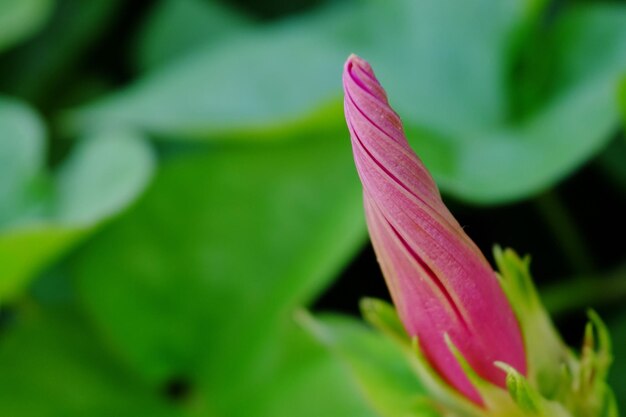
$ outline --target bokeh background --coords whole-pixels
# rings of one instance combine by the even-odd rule
[[[0,416],[107,416],[308,417],[385,416],[376,396],[393,399],[393,389],[422,390],[415,380],[397,388],[385,378],[396,372],[393,351],[359,322],[358,301],[366,295],[389,299],[366,233],[358,183],[342,112],[341,70],[348,53],[356,52],[371,62],[405,123],[410,142],[433,173],[452,211],[487,255],[495,242],[533,256],[532,270],[545,301],[569,344],[580,345],[587,307],[596,308],[611,326],[616,363],[611,378],[622,408],[626,410],[626,137],[626,3],[603,1],[493,0],[263,0],[0,0]],[[304,309],[328,323],[336,332],[317,332]],[[373,362],[390,372],[382,375],[367,367]]]

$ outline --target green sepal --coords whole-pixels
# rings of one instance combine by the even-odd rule
[[[595,311],[589,309],[588,314],[589,321],[586,325],[580,357],[575,370],[571,375],[569,381],[562,381],[569,384],[570,390],[569,395],[564,395],[562,400],[575,410],[577,415],[585,416],[618,417],[617,405],[614,395],[610,387],[606,382],[612,361],[612,350],[610,337],[607,327]]]
[[[394,307],[390,304],[382,300],[371,298],[363,298],[360,303],[361,312],[365,320],[378,330],[402,345],[410,346],[411,341]]]
[[[541,301],[530,274],[530,257],[519,257],[513,250],[496,247],[494,252],[499,271],[500,283],[516,315],[524,338],[528,367],[527,374],[523,375],[507,364],[498,362],[494,364],[506,373],[506,389],[495,385],[478,375],[448,335],[444,335],[449,349],[484,402],[482,406],[473,403],[448,384],[432,367],[420,348],[419,340],[408,336],[393,306],[381,300],[369,299],[362,300],[361,307],[364,318],[373,326],[400,346],[407,360],[431,394],[432,400],[447,415],[461,417],[617,417],[617,406],[612,392],[606,381],[612,358],[610,337],[605,325],[594,311],[590,311],[580,356],[576,354],[562,340]]]
[[[446,333],[446,344],[474,387],[479,393],[484,402],[484,407],[480,409],[477,415],[485,417],[489,416],[500,417],[572,417],[561,405],[547,400],[530,384],[528,380],[513,367],[503,362],[495,362],[494,365],[506,372],[506,390],[484,379],[477,374]],[[459,413],[458,416],[469,416],[474,414]]]
[[[497,363],[501,368],[507,372],[506,385],[511,398],[515,403],[523,412],[534,415],[541,415],[541,396],[530,386],[528,382],[521,374],[511,367],[505,364]]]
[[[533,283],[530,272],[530,256],[521,258],[511,249],[502,250],[498,245],[494,249],[494,255],[499,271],[500,283],[518,319],[524,339],[528,365],[528,379],[543,393],[549,396],[556,395],[561,388],[561,381],[563,373],[563,367],[572,368],[575,359],[574,355],[562,340],[552,322],[547,311],[542,304]]]
[[[612,360],[611,345],[609,332],[597,313],[593,311],[588,312],[589,321],[586,326],[580,355],[576,355],[562,340],[541,302],[532,280],[529,267],[531,259],[527,256],[521,259],[511,248],[503,250],[496,246],[493,252],[500,272],[499,276],[501,284],[516,314],[524,337],[528,366],[528,378],[523,378],[524,384],[515,386],[532,389],[535,394],[519,397],[523,391],[519,388],[510,393],[512,397],[518,396],[523,402],[536,395],[552,404],[560,404],[571,416],[592,417],[618,417],[617,405],[612,391],[606,381]],[[520,384],[521,379],[509,373],[508,378]],[[547,415],[559,415],[552,409]]]
[[[595,312],[588,311],[589,321],[586,327],[581,350],[578,355],[566,345],[558,333],[541,301],[530,274],[530,260],[528,256],[521,258],[513,250],[496,247],[494,251],[499,271],[499,281],[517,317],[524,340],[527,357],[527,371],[525,375],[506,363],[498,362],[493,363],[505,373],[506,386],[502,387],[482,378],[473,368],[448,334],[443,334],[448,348],[482,400],[482,404],[477,404],[464,396],[447,382],[431,365],[421,348],[419,339],[408,335],[394,307],[385,301],[368,298],[361,301],[361,309],[365,320],[398,349],[399,360],[404,362],[409,370],[414,373],[428,393],[418,392],[414,397],[405,390],[400,397],[404,412],[399,417],[424,415],[424,410],[430,410],[446,417],[618,417],[617,406],[614,395],[606,380],[612,360],[611,342],[607,328]],[[366,361],[366,355],[361,357],[368,366],[377,366],[374,361]],[[324,333],[317,326],[318,339],[322,340]],[[367,374],[383,375],[382,366],[379,371]],[[415,413],[406,405],[417,405]],[[308,319],[311,330],[317,329]],[[395,417],[397,413],[385,414],[385,416]],[[386,407],[386,411],[399,408]]]
[[[552,401],[547,400],[532,386],[528,380],[515,369],[504,363],[499,362],[495,364],[507,373],[506,382],[507,388],[510,398],[517,407],[519,412],[524,416],[551,417],[571,417],[571,414],[561,405]]]
[[[431,394],[432,401],[435,407],[443,410],[450,411],[459,416],[478,417],[484,416],[481,409],[475,404],[466,398],[448,384],[430,364],[420,347],[417,337],[411,338],[406,332],[394,307],[385,301],[371,298],[361,300],[361,309],[365,320],[387,337],[401,347],[407,361],[414,371]]]

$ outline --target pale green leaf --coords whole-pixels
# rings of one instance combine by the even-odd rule
[[[596,5],[574,6],[560,11],[546,34],[539,34],[539,41],[549,49],[550,56],[545,73],[547,88],[518,119],[510,112],[511,102],[516,99],[508,84],[519,82],[511,73],[513,45],[523,27],[528,27],[529,11],[520,1],[502,1],[495,8],[492,1],[474,0],[467,2],[394,0],[389,2],[355,1],[326,7],[305,17],[292,18],[271,26],[262,26],[232,40],[202,48],[159,71],[154,72],[120,92],[65,114],[64,127],[73,131],[106,124],[128,125],[162,135],[199,140],[224,140],[233,136],[265,140],[281,129],[285,138],[302,130],[318,129],[342,123],[340,74],[343,61],[353,51],[369,60],[389,93],[391,103],[404,120],[410,140],[447,193],[475,203],[499,203],[527,197],[547,189],[601,150],[607,143],[618,122],[615,94],[618,78],[626,72],[626,7],[619,5]],[[587,59],[601,49],[599,59]]]
[[[4,227],[6,223],[20,216],[26,216],[25,207],[29,198],[29,194],[33,192],[41,172],[45,152],[44,143],[45,133],[43,123],[35,112],[23,103],[0,96],[0,166],[2,181],[0,181],[0,228]]]
[[[33,111],[18,102],[2,99],[0,105],[0,171],[2,178],[8,178],[0,186],[0,301],[16,296],[31,279],[105,220],[118,213],[134,200],[146,185],[151,176],[153,165],[152,153],[142,138],[134,134],[121,132],[109,132],[93,135],[78,143],[73,152],[54,175],[48,175],[43,164],[44,131],[41,122]]]
[[[251,23],[248,18],[226,7],[216,0],[160,0],[148,16],[138,36],[135,55],[136,66],[142,70],[152,69],[168,62],[176,60],[200,46],[218,43],[229,37],[246,30]]]
[[[0,0],[0,51],[1,51],[27,38],[37,32],[43,25],[50,15],[55,4],[54,0]]]

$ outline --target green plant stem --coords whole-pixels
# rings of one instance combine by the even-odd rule
[[[626,166],[623,161],[626,160],[626,135],[624,132],[620,132],[615,139],[602,153],[597,160],[596,164],[609,181],[616,189],[616,190],[626,196]]]
[[[541,298],[548,311],[554,315],[559,315],[573,311],[591,307],[601,306],[604,307],[622,302],[626,299],[626,264],[603,276],[593,275],[589,275],[582,277],[565,279],[556,284],[544,287],[540,289]]]
[[[539,210],[562,252],[576,273],[582,274],[580,278],[584,279],[593,269],[593,262],[583,238],[572,216],[556,194],[552,191],[548,191],[537,198],[536,203]]]

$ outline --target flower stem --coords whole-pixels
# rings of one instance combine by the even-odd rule
[[[600,306],[605,307],[611,304],[616,304],[626,300],[626,263],[603,276],[595,275],[586,275],[578,278],[561,280],[558,284],[549,285],[540,289],[541,297],[544,304],[549,311],[554,315],[558,315],[590,307]]]
[[[584,239],[573,218],[558,196],[554,191],[548,191],[537,198],[536,203],[539,210],[562,252],[576,273],[579,273],[581,278],[584,280],[593,269],[593,263]]]

